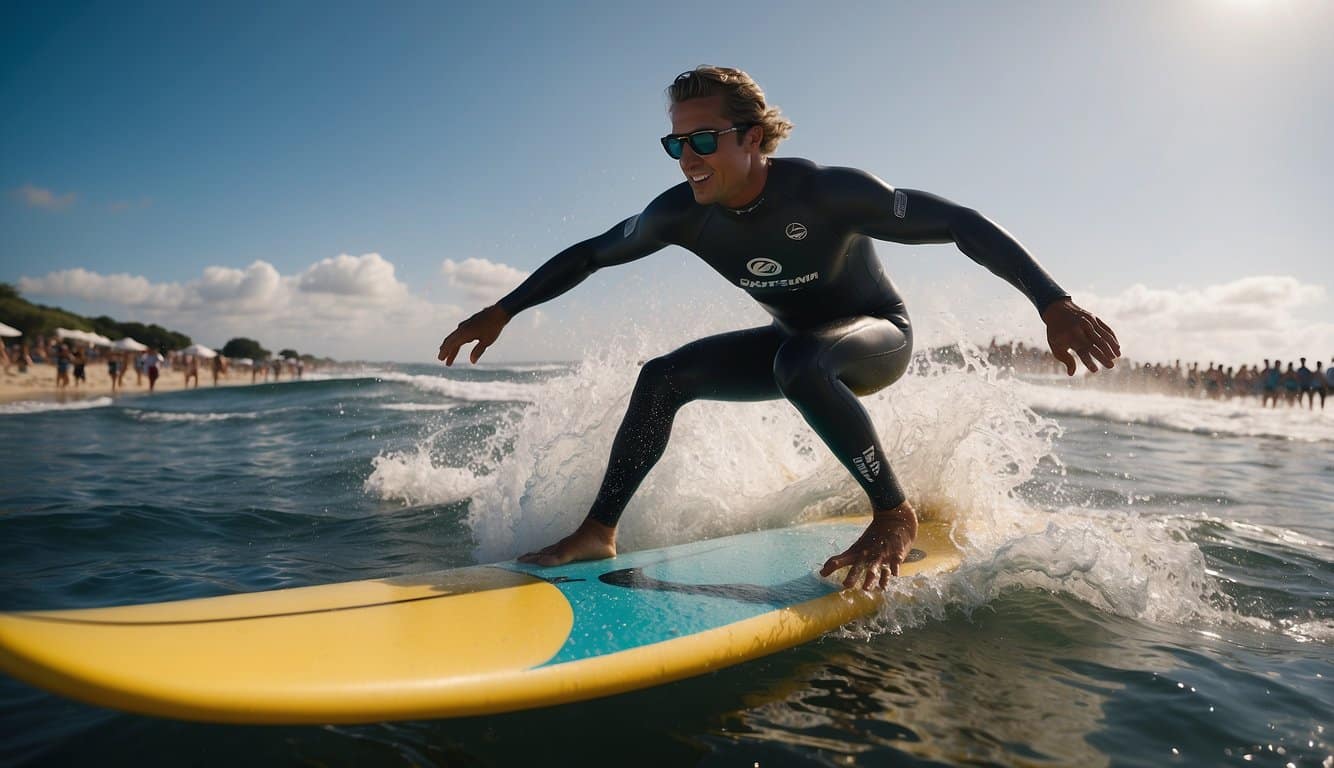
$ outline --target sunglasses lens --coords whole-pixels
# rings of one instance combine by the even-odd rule
[[[684,146],[684,142],[682,138],[674,137],[666,137],[661,140],[665,150],[673,159],[680,159],[683,153]]]
[[[700,155],[708,155],[714,153],[718,147],[718,135],[715,133],[697,133],[689,137],[692,148]]]

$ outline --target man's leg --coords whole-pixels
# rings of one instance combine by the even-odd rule
[[[858,399],[893,383],[906,371],[911,355],[911,337],[905,330],[882,318],[862,317],[791,336],[780,349],[774,363],[774,375],[784,396],[792,403],[839,460],[867,492],[875,510],[892,509],[906,500],[888,465],[871,419]]]
[[[911,357],[911,334],[905,316],[897,324],[881,318],[864,317],[825,326],[792,337],[782,346],[775,360],[775,376],[782,391],[868,494],[873,508],[873,520],[860,538],[851,547],[827,561],[821,571],[824,576],[848,566],[843,583],[847,587],[884,588],[909,553],[917,532],[916,514],[893,475],[871,421],[857,396],[872,393],[894,382],[906,371]]]
[[[575,533],[548,547],[521,557],[520,561],[550,566],[576,560],[605,558],[615,555],[615,527],[628,501],[666,449],[676,412],[686,403],[699,399],[734,401],[774,400],[783,396],[774,380],[774,357],[785,337],[773,325],[723,334],[695,341],[665,356],[652,359],[643,365],[626,413],[614,441],[606,475],[586,519]]]

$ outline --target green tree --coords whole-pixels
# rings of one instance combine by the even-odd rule
[[[270,356],[270,352],[262,347],[257,341],[243,337],[239,337],[229,340],[220,351],[223,356],[231,358],[249,358],[253,360],[261,360],[266,359]]]
[[[290,349],[284,349],[279,352],[279,356],[285,359],[294,359],[299,358],[299,354],[295,350],[288,348]]]

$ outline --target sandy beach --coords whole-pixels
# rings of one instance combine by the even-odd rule
[[[109,375],[104,363],[88,365],[87,381],[61,389],[56,386],[56,367],[52,364],[43,363],[30,365],[25,373],[20,373],[16,364],[6,373],[0,373],[0,404],[32,400],[36,401],[73,400],[85,398],[116,396],[150,395],[147,376],[143,376],[141,383],[133,370],[127,373],[119,390],[113,394]],[[154,393],[179,391],[185,389],[185,375],[182,370],[166,371],[157,381]],[[250,370],[231,371],[218,378],[217,386],[248,386],[252,384]],[[214,387],[210,371],[200,371],[198,388]],[[255,383],[266,383],[263,374]]]

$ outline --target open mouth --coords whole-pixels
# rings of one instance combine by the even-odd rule
[[[692,184],[700,184],[705,182],[711,178],[713,174],[711,173],[706,173],[702,174],[689,174],[688,178]]]

